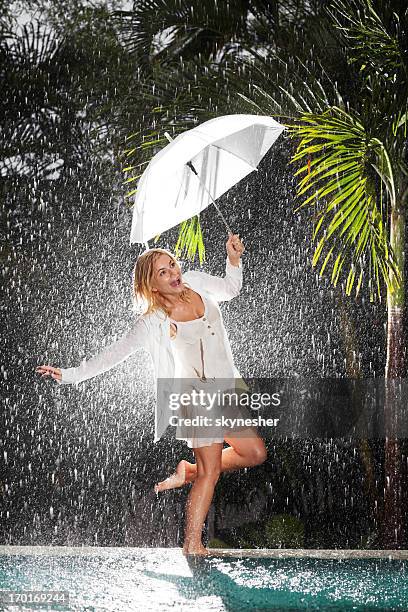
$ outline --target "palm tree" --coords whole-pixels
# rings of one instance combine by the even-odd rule
[[[405,299],[405,209],[408,197],[407,104],[408,70],[406,32],[408,21],[406,8],[401,6],[399,14],[380,2],[376,11],[370,1],[337,3],[333,13],[337,28],[341,29],[350,47],[350,60],[358,65],[362,74],[360,104],[350,111],[333,106],[319,114],[305,113],[292,125],[292,134],[301,139],[293,161],[305,160],[305,165],[296,172],[304,175],[299,184],[299,196],[308,195],[301,206],[316,206],[314,239],[318,240],[312,265],[320,265],[320,276],[331,266],[331,281],[336,285],[346,261],[348,270],[345,291],[349,296],[356,281],[356,293],[359,292],[363,276],[367,273],[371,300],[376,292],[381,299],[382,284],[386,287],[388,317],[387,326],[387,356],[385,374],[385,476],[382,541],[385,546],[401,545],[403,538],[400,504],[401,492],[399,447],[395,427],[395,418],[399,404],[396,382],[405,376],[405,338],[404,321]]]
[[[337,29],[341,32],[350,64],[357,71],[354,91],[343,97],[338,87],[322,87],[314,79],[307,78],[305,87],[286,92],[290,101],[289,105],[276,95],[258,88],[253,103],[258,108],[285,110],[291,114],[289,130],[300,141],[292,162],[304,162],[295,174],[303,175],[298,186],[299,197],[303,199],[301,207],[313,208],[312,218],[315,225],[313,237],[317,242],[312,263],[320,268],[320,276],[330,271],[331,282],[335,285],[344,277],[345,294],[350,295],[355,286],[357,296],[366,275],[370,299],[382,298],[382,288],[386,288],[388,317],[387,334],[387,356],[385,374],[385,479],[382,530],[383,546],[401,545],[403,538],[400,504],[401,494],[399,449],[394,422],[398,404],[395,378],[399,381],[405,376],[405,339],[404,320],[405,298],[405,208],[408,196],[407,115],[407,11],[401,3],[377,3],[376,11],[371,0],[351,0],[334,3],[331,14]],[[337,95],[339,104],[332,103]]]
[[[401,2],[389,3],[377,2],[376,10],[370,0],[347,0],[332,4],[331,15],[337,30],[341,33],[350,68],[354,73],[354,86],[350,92],[344,91],[330,79],[323,85],[303,65],[295,73],[295,85],[291,90],[256,88],[251,104],[259,111],[288,113],[290,134],[300,141],[292,161],[304,163],[295,173],[302,176],[298,186],[298,196],[304,200],[299,208],[306,207],[313,210],[312,219],[315,224],[313,238],[317,242],[312,263],[320,268],[320,276],[330,271],[331,282],[336,286],[343,277],[345,294],[350,295],[354,287],[358,296],[364,277],[367,277],[370,300],[381,299],[384,286],[386,290],[388,315],[384,413],[385,421],[385,479],[381,539],[384,546],[399,546],[403,542],[399,448],[395,426],[395,415],[399,406],[397,384],[405,375],[405,338],[404,321],[405,299],[405,209],[408,197],[407,107],[408,67],[408,52],[406,34],[408,23],[406,7]],[[299,81],[299,75],[306,75],[304,87]]]
[[[45,17],[29,22],[22,28],[16,27],[7,13],[0,13],[0,52],[3,70],[0,131],[1,135],[0,168],[2,177],[13,179],[22,176],[39,180],[55,180],[62,172],[75,170],[83,165],[85,158],[106,157],[110,154],[117,135],[111,129],[118,101],[128,89],[126,83],[135,70],[135,65],[119,42],[113,25],[109,22],[107,9],[78,6],[65,6],[71,21],[60,20],[59,27],[51,27]],[[42,3],[36,3],[38,10]]]

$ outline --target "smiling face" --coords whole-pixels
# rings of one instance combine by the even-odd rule
[[[153,275],[151,281],[151,289],[153,292],[157,292],[166,297],[176,296],[180,295],[185,288],[182,280],[181,269],[177,262],[166,254],[158,255],[153,264]]]

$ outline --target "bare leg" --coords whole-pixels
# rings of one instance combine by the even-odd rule
[[[262,439],[254,432],[251,437],[232,437],[225,438],[225,442],[231,446],[222,450],[221,459],[221,472],[231,471],[245,467],[250,467],[261,464],[265,461],[267,455],[265,445]],[[165,490],[180,487],[195,480],[197,472],[197,465],[182,459],[177,466],[175,473],[165,480],[158,483],[154,488],[156,493]]]
[[[215,486],[218,480],[221,469],[221,463],[222,443],[214,443],[209,446],[193,449],[196,459],[196,464],[197,468],[195,480],[188,497],[186,509],[186,518],[185,539],[183,549],[184,554],[193,554],[204,555],[210,553],[203,545],[201,540],[203,525],[209,509],[213,496]]]

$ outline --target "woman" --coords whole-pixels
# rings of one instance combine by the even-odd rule
[[[235,367],[218,302],[231,299],[239,293],[242,285],[242,267],[241,258],[244,248],[239,236],[230,234],[226,244],[227,257],[225,278],[215,277],[200,271],[189,271],[182,276],[180,266],[171,253],[159,248],[146,250],[137,260],[134,276],[134,296],[146,304],[145,311],[122,338],[108,346],[99,354],[77,367],[64,369],[43,365],[35,370],[44,377],[49,376],[61,384],[78,383],[108,370],[125,359],[140,347],[146,348],[152,357],[157,381],[179,379],[196,380],[202,389],[209,380],[233,378],[240,381],[239,373]],[[178,437],[186,440],[194,453],[196,464],[181,460],[172,476],[154,486],[157,492],[193,483],[187,502],[185,538],[183,549],[184,554],[209,555],[201,540],[203,527],[220,473],[263,463],[266,458],[266,449],[263,441],[255,430],[251,428],[230,431],[218,429],[215,435],[202,435],[203,430],[188,429],[187,435],[178,427]],[[168,423],[168,415],[163,413],[163,405],[158,403],[156,410],[155,442],[160,438]],[[224,440],[229,446],[223,450]]]

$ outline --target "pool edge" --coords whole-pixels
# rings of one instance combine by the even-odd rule
[[[211,556],[224,557],[255,558],[269,558],[273,559],[298,558],[335,559],[339,560],[354,559],[389,559],[404,560],[408,559],[408,550],[356,549],[224,549],[210,548]],[[26,546],[0,545],[0,555],[22,555],[55,556],[97,555],[106,556],[112,556],[136,553],[146,553],[147,551],[168,553],[172,552],[182,554],[182,548],[152,548],[130,547],[70,546]]]

